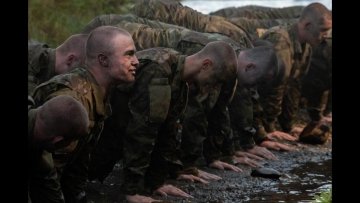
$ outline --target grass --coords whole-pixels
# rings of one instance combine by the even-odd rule
[[[80,32],[85,25],[98,15],[111,13],[122,14],[128,13],[128,11],[132,6],[134,1],[128,0],[53,0],[29,0],[28,5],[28,39],[33,39],[38,41],[47,43],[51,47],[56,47],[71,35]]]
[[[318,195],[315,196],[315,201],[314,199],[313,203],[331,203],[332,201],[332,191],[331,189],[327,191],[325,191],[323,192]]]

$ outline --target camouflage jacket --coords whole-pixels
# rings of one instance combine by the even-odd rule
[[[323,96],[326,92],[332,88],[332,39],[327,39],[314,49],[309,70],[307,74],[303,79],[302,84],[302,94],[307,100],[307,107],[310,118],[314,121],[317,121],[321,119]]]
[[[224,17],[228,18],[237,17],[244,17],[250,19],[284,19],[299,18],[301,14],[301,12],[304,7],[305,6],[295,6],[280,8],[275,8],[259,6],[250,5],[248,6],[236,7],[232,7],[221,9],[217,11],[210,13],[210,15],[215,15]]]
[[[294,23],[298,20],[294,18],[288,19],[252,19],[244,17],[234,17],[227,19],[231,22],[245,29],[252,37],[252,39],[256,39],[260,37],[263,33],[265,31],[269,28],[280,25],[289,25]]]
[[[284,74],[280,74],[281,78],[277,78],[278,83],[271,87],[259,87],[260,97],[262,101],[261,104],[264,111],[264,118],[259,119],[265,123],[269,120],[274,121],[279,114],[280,116],[282,99],[288,85],[300,87],[301,80],[308,70],[309,69],[310,59],[312,52],[310,45],[306,43],[302,44],[297,40],[296,28],[296,24],[289,26],[277,26],[269,29],[261,38],[269,41],[273,43],[278,58],[284,69]]]
[[[90,123],[89,126],[89,134],[85,137],[80,138],[78,143],[75,148],[68,151],[65,149],[61,149],[54,152],[54,155],[68,154],[63,162],[71,162],[76,158],[76,153],[88,145],[95,145],[100,136],[103,126],[104,121],[111,113],[111,109],[109,103],[105,97],[104,93],[101,90],[95,79],[89,71],[83,68],[76,68],[68,73],[55,76],[48,81],[39,85],[35,90],[33,96],[35,103],[37,106],[41,105],[48,100],[59,95],[68,95],[73,97],[83,104],[88,114]]]
[[[185,82],[181,80],[181,72],[183,71],[185,56],[169,48],[153,48],[137,52],[136,54],[140,62],[137,70],[135,83],[130,93],[129,102],[129,109],[131,114],[124,139],[124,161],[125,165],[124,172],[125,181],[124,186],[125,194],[143,194],[155,189],[163,183],[168,173],[174,171],[170,168],[181,168],[182,164],[178,156],[178,150],[181,139],[178,121],[181,117],[186,107],[188,96],[188,86]]]
[[[42,150],[36,149],[29,145],[28,152],[28,177],[29,195],[33,203],[34,202],[50,202],[63,203],[64,199],[56,171],[51,153],[47,152],[46,150]],[[28,139],[32,139],[36,115],[36,111],[30,107],[28,113]],[[29,104],[28,106],[32,106],[35,104]]]
[[[110,23],[115,26],[120,27],[130,32],[138,50],[159,46],[172,48],[186,55],[194,54],[202,49],[208,42],[220,40],[226,42],[238,52],[245,47],[241,47],[238,43],[226,36],[216,33],[202,33],[190,30],[183,27],[173,25],[145,19],[129,15],[124,16],[111,14],[99,16],[89,23],[86,30],[90,30],[90,27],[94,27]],[[202,101],[195,101],[190,103],[190,105],[194,104],[193,108],[199,108],[198,110],[204,113],[201,122],[197,116],[197,121],[191,129],[191,136],[197,136],[199,140],[200,138],[208,136],[203,133],[207,126],[207,122],[205,112],[213,111],[225,116],[219,116],[212,126],[221,132],[217,136],[230,132],[229,127],[225,127],[221,122],[229,123],[229,121],[219,119],[221,118],[228,119],[228,113],[225,106],[220,107],[220,102],[216,106],[216,110],[212,110],[217,102],[218,100],[227,102],[222,98],[218,99],[221,91],[229,92],[232,93],[234,86],[222,88],[222,87],[212,89],[210,95],[196,95]],[[219,157],[221,154],[219,144],[212,139],[208,157]],[[194,149],[202,148],[202,143],[191,145],[189,143],[185,144],[187,151]],[[183,152],[187,154],[182,157],[188,160],[188,152]],[[186,128],[184,132],[186,138],[187,126],[183,126]],[[201,150],[201,154],[197,153],[196,157],[201,156],[202,152]],[[145,23],[146,24],[133,23],[135,22]]]
[[[132,12],[140,17],[147,18],[153,20],[158,20],[163,22],[177,25],[181,26],[200,32],[216,33],[220,33],[225,35],[231,38],[243,46],[249,48],[253,46],[250,40],[250,35],[242,28],[238,26],[233,24],[226,19],[219,16],[215,16],[205,15],[194,10],[188,7],[184,6],[180,3],[176,1],[166,0],[142,0],[137,2],[133,8]]]
[[[203,33],[187,29],[187,28],[171,24],[150,20],[132,15],[124,15],[109,14],[105,15],[102,15],[95,18],[84,28],[83,32],[88,33],[95,28],[102,25],[112,25],[126,30],[131,34],[137,49],[140,50],[156,47],[166,47],[174,49],[186,55],[194,54],[199,51],[208,43],[214,41],[222,41],[226,42],[233,47],[235,51],[240,51],[240,49],[246,47],[241,47],[241,45],[230,38],[224,35],[216,33]]]
[[[28,94],[30,95],[34,92],[35,87],[41,83],[46,81],[55,75],[55,49],[49,48],[47,44],[30,42],[29,40],[28,45]]]
[[[136,23],[140,24],[147,25],[152,28],[162,28],[160,29],[175,28],[184,29],[184,27],[166,23],[159,21],[140,17],[133,14],[127,14],[123,15],[117,14],[103,14],[105,15],[100,15],[94,18],[83,28],[82,33],[87,34],[97,27],[107,25],[113,25],[128,23]]]

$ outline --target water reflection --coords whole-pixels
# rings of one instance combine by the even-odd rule
[[[269,187],[268,190],[263,193],[258,194],[251,196],[247,202],[252,203],[259,203],[286,202],[309,203],[313,201],[314,197],[322,192],[329,191],[332,187],[332,160],[330,159],[321,163],[309,162],[302,166],[294,169],[290,171],[289,175],[283,178],[280,178],[280,184],[276,187]]]
[[[216,11],[223,8],[230,7],[239,7],[247,5],[256,5],[270,7],[283,7],[294,6],[298,5],[305,6],[313,2],[318,2],[324,4],[327,8],[332,9],[332,0],[317,0],[319,1],[313,0],[185,0],[181,1],[182,4],[205,14]]]

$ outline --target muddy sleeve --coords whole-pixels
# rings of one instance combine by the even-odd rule
[[[214,107],[207,116],[208,122],[208,127],[207,131],[208,135],[207,139],[204,142],[204,156],[207,162],[210,163],[221,158],[221,156],[227,156],[233,154],[233,142],[232,144],[233,135],[230,123],[230,119],[228,107],[230,98],[229,92],[225,91],[225,88],[223,88],[216,103]]]
[[[250,91],[248,88],[242,88],[238,86],[235,93],[232,101],[229,107],[230,116],[231,120],[231,125],[233,130],[234,136],[234,142],[235,150],[251,148],[255,145],[253,138],[254,131],[253,124],[253,104]]]
[[[145,174],[150,165],[151,155],[155,145],[158,133],[159,127],[165,119],[167,115],[169,104],[165,102],[170,91],[167,79],[161,71],[157,68],[155,63],[146,66],[137,76],[137,80],[129,100],[129,107],[131,115],[124,139],[124,193],[130,195],[146,193],[144,183]]]

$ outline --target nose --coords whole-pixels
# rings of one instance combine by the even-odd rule
[[[139,64],[138,58],[136,56],[135,54],[132,60],[132,65],[135,66]]]

